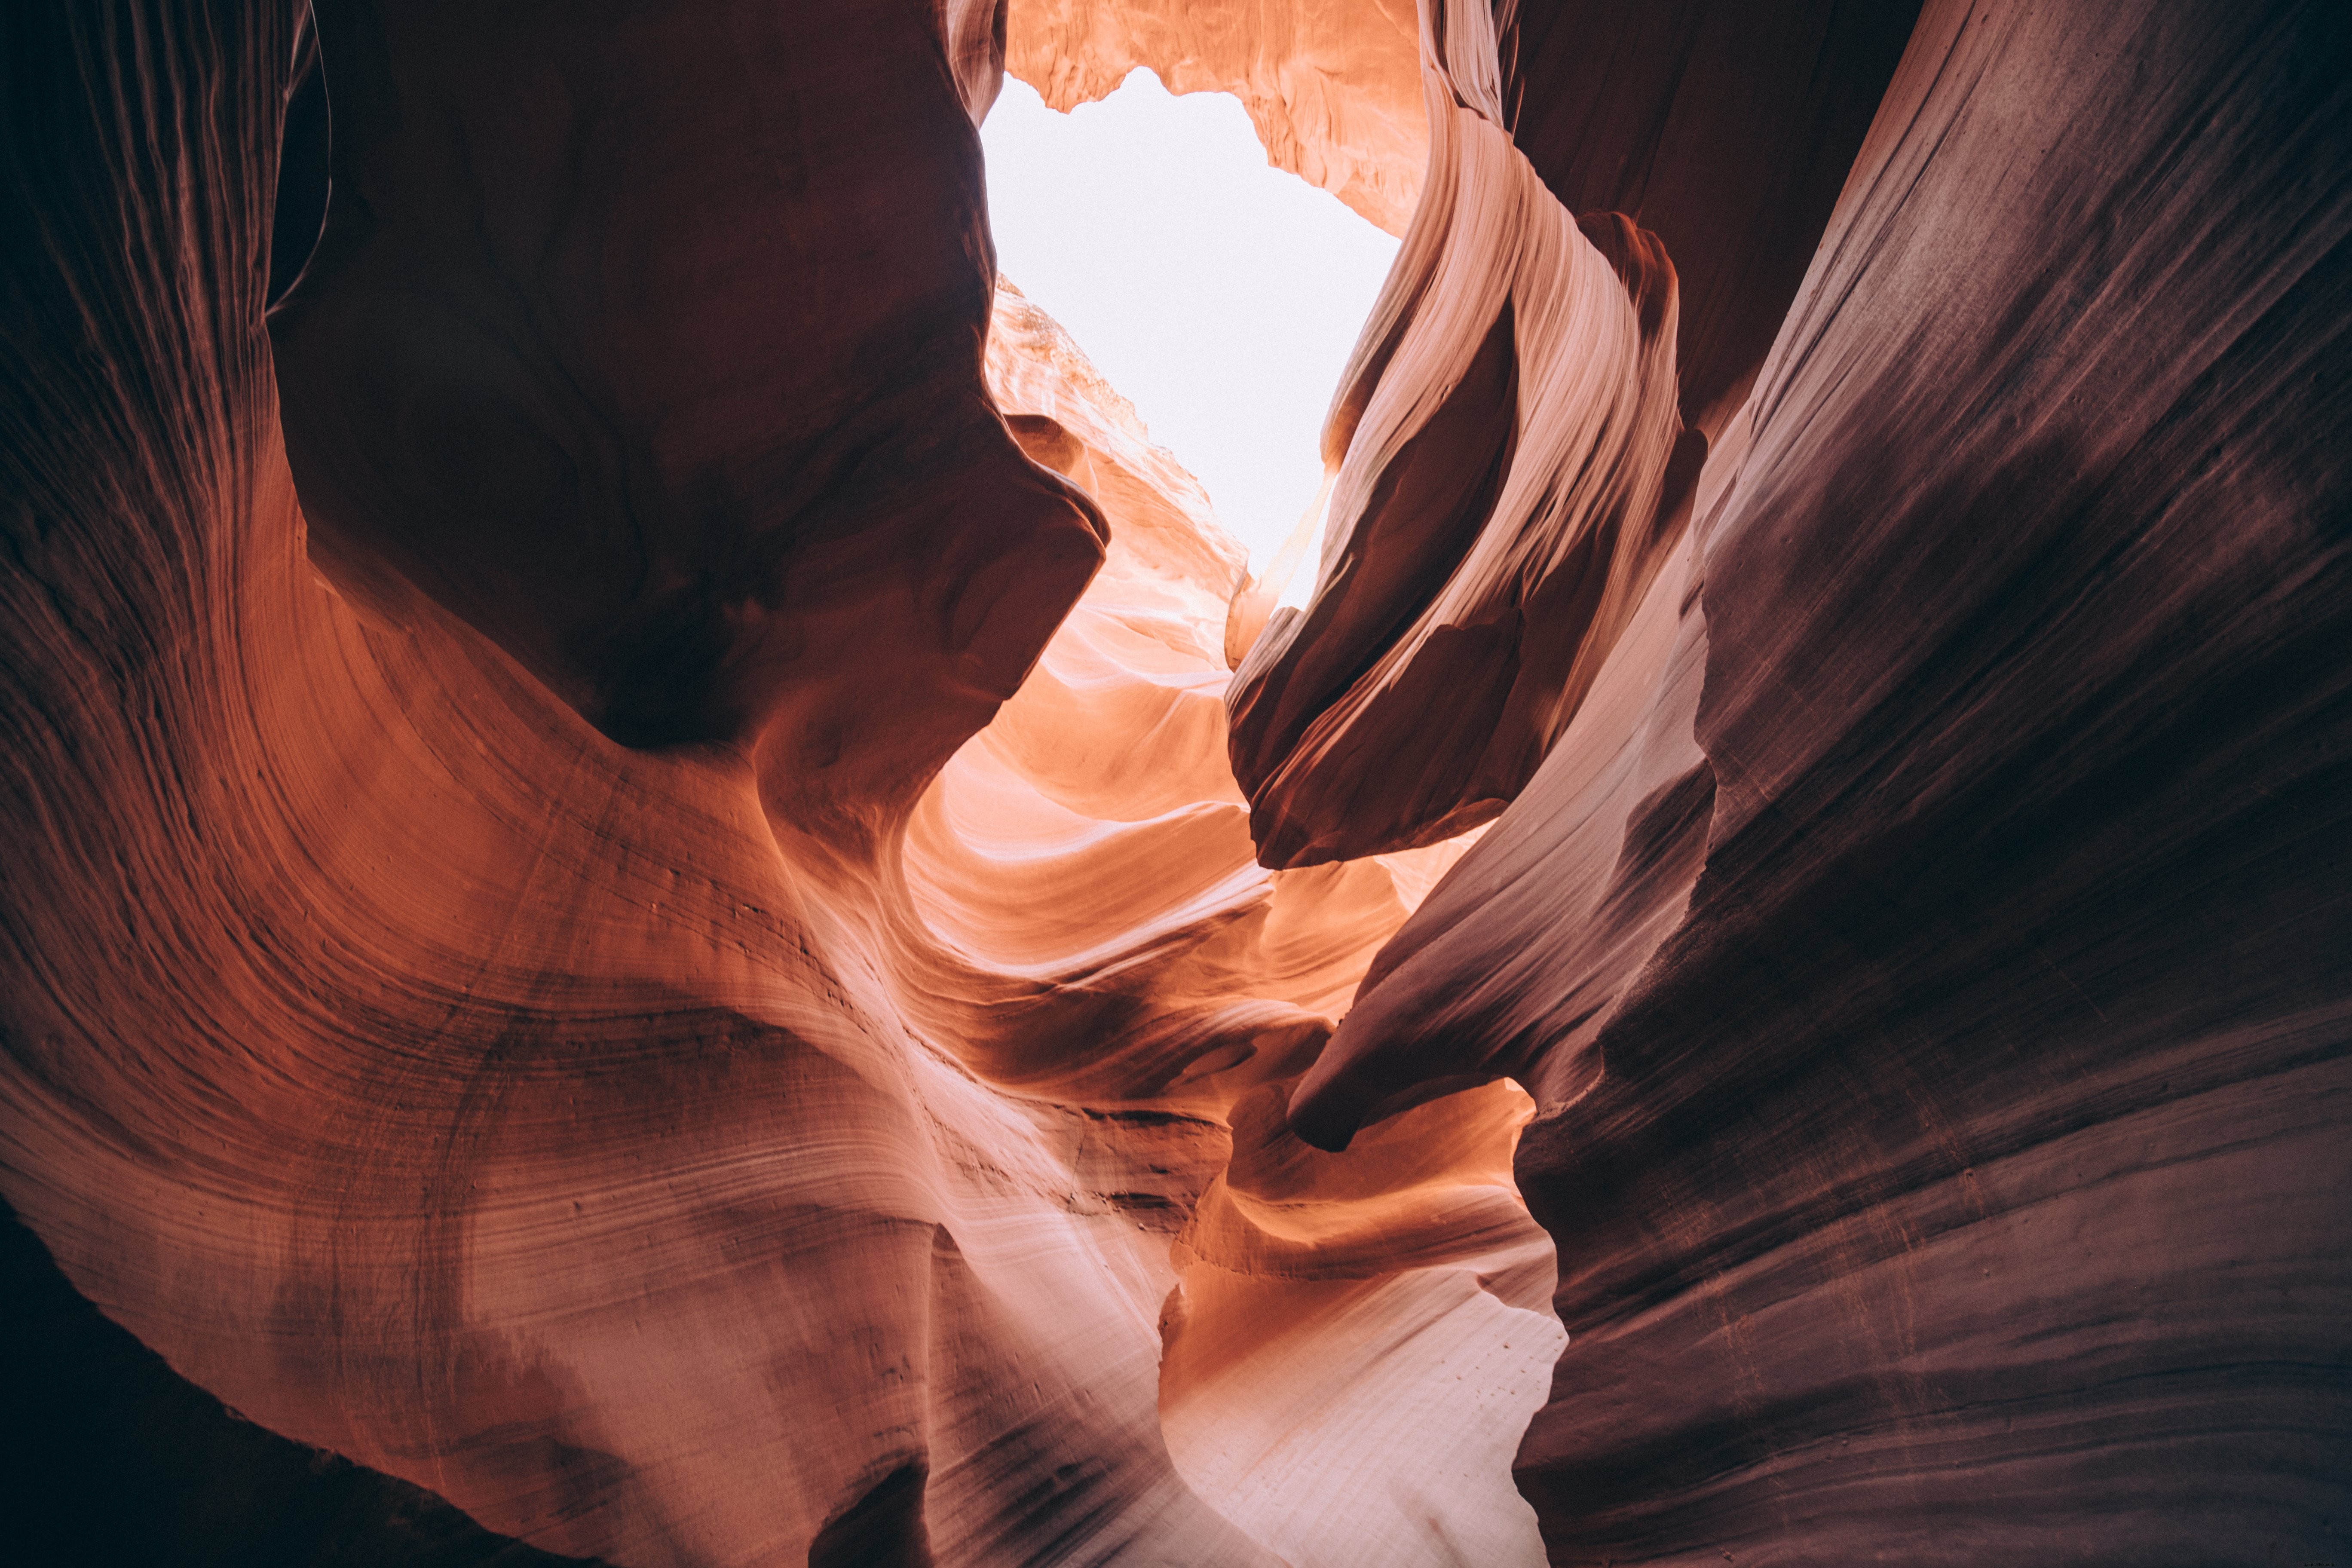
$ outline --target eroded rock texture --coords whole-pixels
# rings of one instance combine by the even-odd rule
[[[274,152],[298,49],[290,11],[68,13],[12,44],[12,147],[62,151],[10,167],[8,753],[6,1194],[77,1289],[185,1376],[272,1431],[404,1479],[532,1547],[624,1563],[1526,1561],[1541,1550],[1507,1462],[1559,1347],[1549,1247],[1508,1181],[1526,1097],[1497,1084],[1402,1122],[1387,1152],[1320,1156],[1286,1131],[1280,1107],[1370,959],[1451,852],[1277,876],[1257,867],[1223,750],[1222,633],[1242,561],[1182,475],[1042,316],[992,289],[972,118],[993,78],[967,72],[957,22],[924,8],[466,16],[322,10],[336,182],[322,237],[264,334]],[[660,63],[724,52],[743,73],[681,94]],[[204,1459],[225,1491],[261,1473],[226,1435]]]
[[[908,4],[499,10],[365,5],[122,4],[1,16],[0,574],[0,1157],[24,1448],[10,1480],[65,1549],[194,1561],[701,1563],[2326,1561],[2347,1550],[2347,822],[2346,372],[2352,371],[2352,28],[2323,5],[1523,5],[994,8]],[[1412,226],[1328,425],[1331,518],[1317,597],[1227,668],[1244,565],[1195,485],[1047,317],[992,275],[974,129],[1012,58],[1066,101],[1141,63],[1244,92],[1280,159]],[[79,1454],[122,1499],[102,1528],[45,1487]]]
[[[1492,819],[1525,788],[1578,708],[1686,524],[1700,467],[1770,342],[1910,21],[1907,7],[1694,5],[1651,12],[1596,5],[1540,12],[1466,1],[1424,6],[1420,44],[1430,142],[1429,182],[1396,265],[1336,396],[1324,442],[1334,479],[1316,595],[1304,611],[1278,611],[1241,665],[1230,700],[1235,771],[1253,801],[1253,830],[1265,864],[1295,866],[1442,841]]]
[[[2337,8],[1932,4],[1922,16],[1767,364],[1698,484],[1694,524],[1528,788],[1389,947],[1291,1106],[1293,1123],[1328,1145],[1383,1110],[1488,1072],[1528,1084],[1543,1111],[1517,1158],[1521,1189],[1561,1245],[1560,1318],[1574,1338],[1517,1461],[1555,1561],[2186,1563],[2340,1560],[2352,1467],[2347,1275],[2348,773],[2346,374],[2352,366],[2352,55]]]

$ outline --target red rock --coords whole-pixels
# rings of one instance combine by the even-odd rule
[[[427,46],[428,15],[326,20],[339,189],[322,241],[273,321],[306,510],[279,446],[265,299],[270,153],[294,53],[285,14],[126,30],[61,16],[38,88],[12,98],[61,152],[10,176],[49,248],[11,250],[8,368],[6,477],[17,571],[2,584],[13,783],[0,1184],[76,1289],[192,1382],[272,1432],[375,1469],[352,1549],[396,1553],[415,1485],[533,1546],[616,1562],[1275,1561],[1260,1539],[1317,1518],[1294,1505],[1339,1465],[1431,1502],[1343,1509],[1324,1539],[1540,1549],[1506,1461],[1559,1341],[1542,1304],[1549,1249],[1503,1175],[1527,1102],[1500,1087],[1445,1110],[1445,1158],[1325,1160],[1300,1184],[1331,1236],[1263,1259],[1231,1216],[1206,1255],[1179,1252],[1231,1155],[1230,1107],[1255,1106],[1245,1167],[1306,1157],[1277,1110],[1370,959],[1435,873],[1412,859],[1277,877],[1256,866],[1224,755],[1223,627],[1243,555],[1053,325],[1008,292],[994,331],[972,136],[953,17],[741,13],[678,25],[585,16],[532,32],[468,16],[462,49]],[[1172,1293],[1222,1356],[1349,1355],[1368,1323],[1415,1348],[1379,1358],[1382,1405],[1350,1405],[1360,1379],[1234,1387],[1205,1373],[1170,1395],[1195,1424],[1162,1426],[1162,1313]],[[631,532],[512,502],[552,428]],[[217,1419],[193,1461],[223,1498],[279,1496],[278,1457]],[[758,68],[698,94],[652,93],[656,67],[724,47]],[[156,1500],[142,1538],[195,1552],[278,1528],[212,1529]],[[1223,1415],[1289,1432],[1282,1454],[1234,1473]],[[1318,1254],[1369,1300],[1318,1326],[1285,1304],[1325,1290]],[[126,1426],[195,1390],[154,1375],[121,1397]],[[1365,1235],[1419,1215],[1410,1254],[1368,1258]],[[506,137],[495,189],[453,174]],[[1448,1479],[1456,1447],[1486,1456],[1471,1484]],[[868,230],[835,220],[864,191]],[[685,174],[711,205],[670,204]]]
[[[1601,5],[1506,11],[1500,27],[1480,5],[1431,10],[1422,37],[1432,171],[1407,243],[1333,405],[1325,462],[1337,474],[1317,595],[1303,611],[1275,614],[1240,668],[1233,694],[1234,752],[1264,863],[1291,867],[1441,841],[1493,818],[1525,789],[1570,722],[1685,524],[1700,465],[1745,390],[1797,283],[1908,24],[1909,9],[1688,5],[1656,14]],[[1686,316],[1681,275],[1692,268],[1700,291]]]
[[[2352,35],[2328,8],[1936,3],[1893,66],[1906,8],[1444,9],[1424,29],[1433,177],[1331,421],[1335,529],[1318,602],[1227,673],[1244,563],[1194,485],[1048,319],[992,277],[973,141],[1008,32],[1080,83],[1190,39],[1326,179],[1393,197],[1398,144],[1352,142],[1396,79],[1388,12],[1095,12],[850,6],[517,14],[331,6],[320,29],[336,190],[316,248],[318,98],[291,6],[37,8],[5,21],[0,261],[1,1193],[7,1202],[12,1549],[142,1561],[1034,1563],[2325,1561],[2346,1549],[2347,757]]]
[[[2344,1181],[2347,779],[2346,381],[2352,308],[2352,36],[2322,7],[2087,7],[1929,5],[1753,394],[1703,479],[1685,591],[1661,581],[1537,779],[1391,944],[1289,1112],[1315,1142],[1338,1144],[1368,1117],[1492,1072],[1527,1083],[1541,1103],[1515,1169],[1563,1259],[1557,1307],[1573,1340],[1517,1461],[1554,1561],[2338,1561],[2346,1520]]]

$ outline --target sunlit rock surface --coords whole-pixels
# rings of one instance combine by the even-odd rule
[[[643,100],[630,62],[699,46],[693,29],[585,18],[516,40],[489,29],[451,53],[399,43],[424,17],[342,11],[323,27],[327,69],[383,40],[382,91],[471,116],[369,118],[365,68],[336,121],[337,191],[320,248],[272,324],[304,471],[338,522],[310,539],[283,455],[262,303],[272,156],[295,35],[288,13],[58,37],[36,104],[70,157],[16,187],[46,247],[11,267],[10,384],[50,393],[9,404],[11,795],[5,1194],[78,1289],[184,1375],[262,1426],[415,1484],[534,1547],[620,1563],[1398,1562],[1541,1557],[1507,1461],[1562,1340],[1547,1310],[1552,1256],[1507,1178],[1527,1098],[1501,1084],[1445,1102],[1406,1143],[1334,1162],[1288,1134],[1279,1109],[1370,959],[1454,851],[1277,877],[1256,866],[1223,743],[1223,624],[1242,552],[1053,324],[1007,291],[994,331],[967,105],[885,12],[842,26],[768,10],[706,20],[774,63],[743,89]],[[772,157],[824,109],[835,57],[897,134],[891,181],[953,193],[881,267],[850,268],[856,231],[799,242],[790,209],[682,226],[636,182],[704,133]],[[585,158],[598,217],[446,181],[455,150],[529,121],[511,159]],[[520,479],[554,474],[613,511],[575,542],[546,531],[588,525]],[[780,196],[823,211],[857,128]],[[703,273],[699,296],[628,269],[637,256]],[[218,1489],[233,1495],[260,1462],[220,1437]],[[677,715],[689,743],[625,745]],[[574,130],[538,124],[556,79]],[[619,144],[594,132],[625,104],[638,116]]]
[[[1240,666],[1230,700],[1235,770],[1253,803],[1253,832],[1266,865],[1297,866],[1441,841],[1492,819],[1521,793],[1563,732],[1687,523],[1699,469],[1770,341],[1899,48],[1909,16],[1906,7],[1738,6],[1505,8],[1501,28],[1483,3],[1425,5],[1420,44],[1430,142],[1428,184],[1394,268],[1333,402],[1323,457],[1334,478],[1315,595],[1304,610],[1277,610]],[[1683,268],[1696,289],[1685,315]]]
[[[2352,370],[2352,23],[2326,5],[1985,5],[1030,10],[891,4],[534,14],[335,4],[307,46],[292,5],[57,6],[11,13],[0,55],[0,1194],[5,1197],[13,1547],[38,1560],[626,1564],[2326,1562],[2352,1551],[2352,688],[2346,378]],[[1107,89],[1132,64],[1244,93],[1278,158],[1413,226],[1330,420],[1331,519],[1318,598],[1227,670],[1244,562],[1192,481],[1053,322],[992,275],[975,142],[1006,47],[1057,102]]]
[[[1406,232],[1422,184],[1427,146],[1415,47],[1415,9],[1409,0],[1014,0],[1005,10],[1005,67],[1061,111],[1109,96],[1136,68],[1150,68],[1172,92],[1220,91],[1234,94],[1248,112],[1271,162],[1332,193],[1362,216],[1393,235]]]

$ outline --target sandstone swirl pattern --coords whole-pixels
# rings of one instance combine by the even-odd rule
[[[1540,1551],[1507,1462],[1556,1351],[1549,1253],[1507,1177],[1526,1098],[1500,1085],[1423,1118],[1391,1156],[1317,1157],[1281,1126],[1281,1096],[1436,866],[1375,863],[1278,879],[1256,867],[1223,752],[1222,630],[1241,562],[1182,475],[1017,295],[992,334],[970,105],[923,60],[924,17],[862,8],[851,26],[743,8],[693,29],[590,17],[519,41],[490,22],[348,8],[320,16],[336,112],[336,198],[316,256],[262,335],[271,156],[295,35],[287,13],[110,18],[53,40],[43,111],[73,118],[72,164],[20,184],[34,226],[12,278],[10,405],[9,748],[7,1195],[79,1289],[192,1379],[269,1428],[409,1479],[536,1546],[625,1563],[951,1562],[1531,1561]],[[789,155],[805,211],[887,186],[919,222],[882,264],[847,270],[865,235],[835,226],[806,257],[790,205],[761,221],[660,205],[679,138],[733,137],[748,161],[704,161],[702,198],[751,199]],[[866,56],[868,80],[670,97],[667,121],[628,94],[651,58],[717,45]],[[851,89],[917,135],[885,183],[791,119]],[[532,157],[580,171],[582,210],[533,203]],[[280,385],[307,499],[299,511],[278,436]],[[504,132],[506,190],[470,162]],[[472,27],[468,51],[436,51],[426,26]]]
[[[1527,1084],[1541,1110],[1516,1160],[1521,1189],[1561,1246],[1560,1318],[1574,1338],[1517,1461],[1555,1561],[2199,1563],[2342,1560],[2352,1441],[2345,1316],[2352,932],[2342,894],[2352,792],[2347,371],[2352,371],[2352,29],[2329,8],[1930,4],[1920,17],[1774,345],[1696,483],[1691,526],[1527,787],[1389,946],[1289,1109],[1294,1126],[1330,1147],[1383,1111],[1492,1073]]]
[[[115,2],[10,10],[0,100],[0,1174],[20,1349],[120,1374],[16,1384],[100,1407],[120,1469],[41,1468],[39,1412],[10,1471],[90,1489],[19,1510],[70,1548],[138,1542],[143,1560],[1119,1564],[2342,1561],[2352,1515],[2352,22],[2320,3],[1386,5],[377,6]],[[1243,560],[1194,485],[1046,317],[992,273],[974,136],[1008,57],[1066,102],[1143,65],[1244,94],[1278,157],[1407,234],[1327,427],[1331,518],[1314,603],[1253,638]]]

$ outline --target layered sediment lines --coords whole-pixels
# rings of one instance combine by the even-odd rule
[[[2351,800],[2352,32],[2325,6],[1928,5],[1740,410],[1723,421],[1694,495],[1693,524],[1513,805],[1386,949],[1289,1107],[1293,1125],[1328,1147],[1422,1096],[1506,1073],[1540,1103],[1515,1164],[1523,1193],[1560,1244],[1557,1307],[1573,1338],[1517,1461],[1554,1561],[2303,1562],[2343,1552],[2351,1472],[2343,1152],[2352,1106],[2352,950],[2341,892]],[[1662,239],[1684,282],[1685,416],[1706,337],[1688,330],[1703,258]],[[1558,83],[1622,61],[1563,38]],[[1661,152],[1652,188],[1691,179]],[[1555,117],[1585,112],[1574,93],[1541,100]]]
[[[1333,1160],[1298,1143],[1279,1109],[1367,964],[1451,852],[1279,876],[1256,866],[1223,751],[1222,634],[1242,562],[1192,483],[1033,307],[991,292],[971,117],[994,78],[930,70],[960,35],[927,10],[507,23],[341,8],[320,18],[335,104],[335,197],[298,285],[263,334],[272,177],[294,17],[62,19],[22,113],[51,117],[59,164],[12,173],[31,239],[10,269],[8,684],[7,1025],[0,1182],[76,1288],[193,1382],[267,1428],[425,1488],[509,1537],[615,1563],[823,1563],[1537,1561],[1541,1549],[1507,1461],[1558,1350],[1549,1250],[1507,1177],[1526,1098],[1499,1084],[1433,1109],[1397,1146]],[[745,92],[641,94],[658,64],[725,45],[765,64]],[[254,1495],[272,1457],[217,1422],[193,1462],[222,1498]],[[370,1551],[410,1528],[411,1491],[383,1484],[384,1517],[341,1522]],[[665,188],[685,168],[719,208],[681,222]],[[503,134],[502,163],[460,177]]]
[[[1771,339],[1900,45],[1907,11],[1694,6],[1633,22],[1585,6],[1539,14],[1466,3],[1424,6],[1420,45],[1431,149],[1427,185],[1397,262],[1334,399],[1323,452],[1334,482],[1315,595],[1303,611],[1277,611],[1240,666],[1231,697],[1234,766],[1253,803],[1253,833],[1266,865],[1297,866],[1442,841],[1492,820],[1525,789],[1568,726],[1686,526],[1700,470]],[[1727,54],[1810,62],[1802,82],[1790,82],[1761,63],[1742,91],[1717,94]],[[1592,123],[1565,117],[1567,104],[1594,104]]]
[[[265,1546],[293,1560],[1255,1564],[2341,1560],[2352,1477],[2352,24],[2324,5],[1482,6],[1424,11],[741,5],[540,16],[327,5],[312,77],[292,5],[57,7],[7,22],[0,286],[0,1192],[64,1277],[16,1235],[26,1339],[88,1373],[148,1556]],[[1371,207],[1400,201],[1397,82],[1429,126],[1420,205],[1327,426],[1331,517],[1314,602],[1249,638],[1244,561],[1195,485],[1046,316],[992,276],[974,129],[999,84],[1000,40],[1063,102],[1144,63],[1244,90],[1277,154]]]

